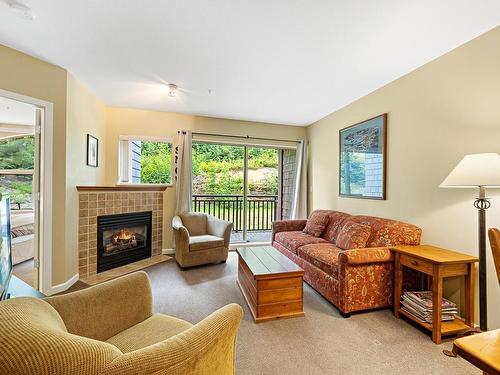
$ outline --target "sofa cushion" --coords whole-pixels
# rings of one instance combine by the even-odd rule
[[[362,248],[366,247],[366,245],[371,233],[371,227],[367,225],[356,223],[352,221],[346,221],[343,225],[339,233],[335,244],[340,248],[345,250],[350,249]]]
[[[195,236],[207,234],[207,215],[204,213],[200,213],[191,212],[185,213],[179,215],[182,221],[182,223],[188,230],[190,236]]]
[[[158,343],[178,334],[192,327],[192,324],[180,319],[161,314],[154,314],[153,316],[121,332],[105,341],[115,346],[124,353],[131,352]]]
[[[305,228],[304,227],[303,232],[315,237],[320,237],[327,225],[329,219],[327,214],[323,211],[314,211],[310,216],[307,221]]]
[[[295,254],[297,254],[297,249],[302,246],[309,244],[316,243],[327,243],[327,241],[321,238],[315,237],[301,231],[290,231],[286,232],[280,232],[275,235],[275,241],[276,241]]]
[[[343,250],[330,243],[320,243],[316,244],[311,244],[300,247],[297,252],[299,257],[310,263],[336,279],[338,279],[338,261],[339,253]]]
[[[329,222],[322,235],[322,239],[323,238],[330,242],[335,243],[338,234],[345,220],[349,219],[352,216],[343,212],[329,210],[328,212]]]
[[[402,245],[419,245],[421,237],[422,230],[418,227],[414,225],[394,220],[368,216],[352,216],[349,220],[362,224],[369,225],[371,228],[371,234],[367,242],[366,247],[382,247]]]
[[[189,251],[197,251],[210,249],[219,247],[224,246],[224,240],[223,238],[210,235],[200,235],[196,236],[189,236]]]

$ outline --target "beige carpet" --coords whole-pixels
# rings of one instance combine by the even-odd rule
[[[441,353],[442,349],[451,347],[451,341],[438,345],[433,344],[428,335],[405,321],[396,319],[389,310],[357,314],[348,319],[341,318],[336,309],[311,288],[305,284],[305,317],[281,320],[255,324],[236,284],[237,266],[235,253],[231,252],[227,263],[195,268],[182,272],[173,260],[145,268],[152,281],[156,311],[178,317],[195,323],[226,303],[237,302],[245,308],[245,316],[241,326],[237,342],[237,374],[305,374],[309,375],[324,374],[481,374],[463,359],[448,358]]]

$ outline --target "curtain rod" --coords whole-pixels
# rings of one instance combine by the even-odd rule
[[[231,138],[244,139],[263,140],[268,141],[287,142],[291,142],[296,143],[301,142],[298,140],[288,140],[269,138],[258,137],[254,137],[246,135],[247,136],[242,136],[223,134],[208,133],[196,132],[192,132],[192,134],[196,135],[213,136],[226,137]],[[186,135],[186,131],[178,131],[178,134],[182,133]]]

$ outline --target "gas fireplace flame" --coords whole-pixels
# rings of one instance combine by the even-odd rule
[[[130,241],[134,241],[136,239],[135,237],[135,233],[127,230],[123,229],[116,233],[112,235],[112,242],[113,244],[122,243],[126,243]]]

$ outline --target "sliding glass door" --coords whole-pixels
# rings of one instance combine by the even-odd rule
[[[245,159],[245,150],[243,146],[202,143],[193,143],[192,150],[192,183],[193,211],[206,213],[222,219],[233,222],[233,231],[230,242],[240,242],[244,241],[245,218],[244,213],[244,181]]]
[[[233,222],[232,243],[266,243],[271,241],[272,221],[282,218],[281,189],[281,150],[277,148],[194,142],[192,159],[193,181],[192,189],[193,199],[193,212],[204,212],[222,219]]]
[[[249,242],[271,242],[272,222],[280,217],[278,214],[279,170],[279,150],[273,148],[247,147],[247,171],[246,198],[245,202],[247,221],[247,231],[245,239]]]

